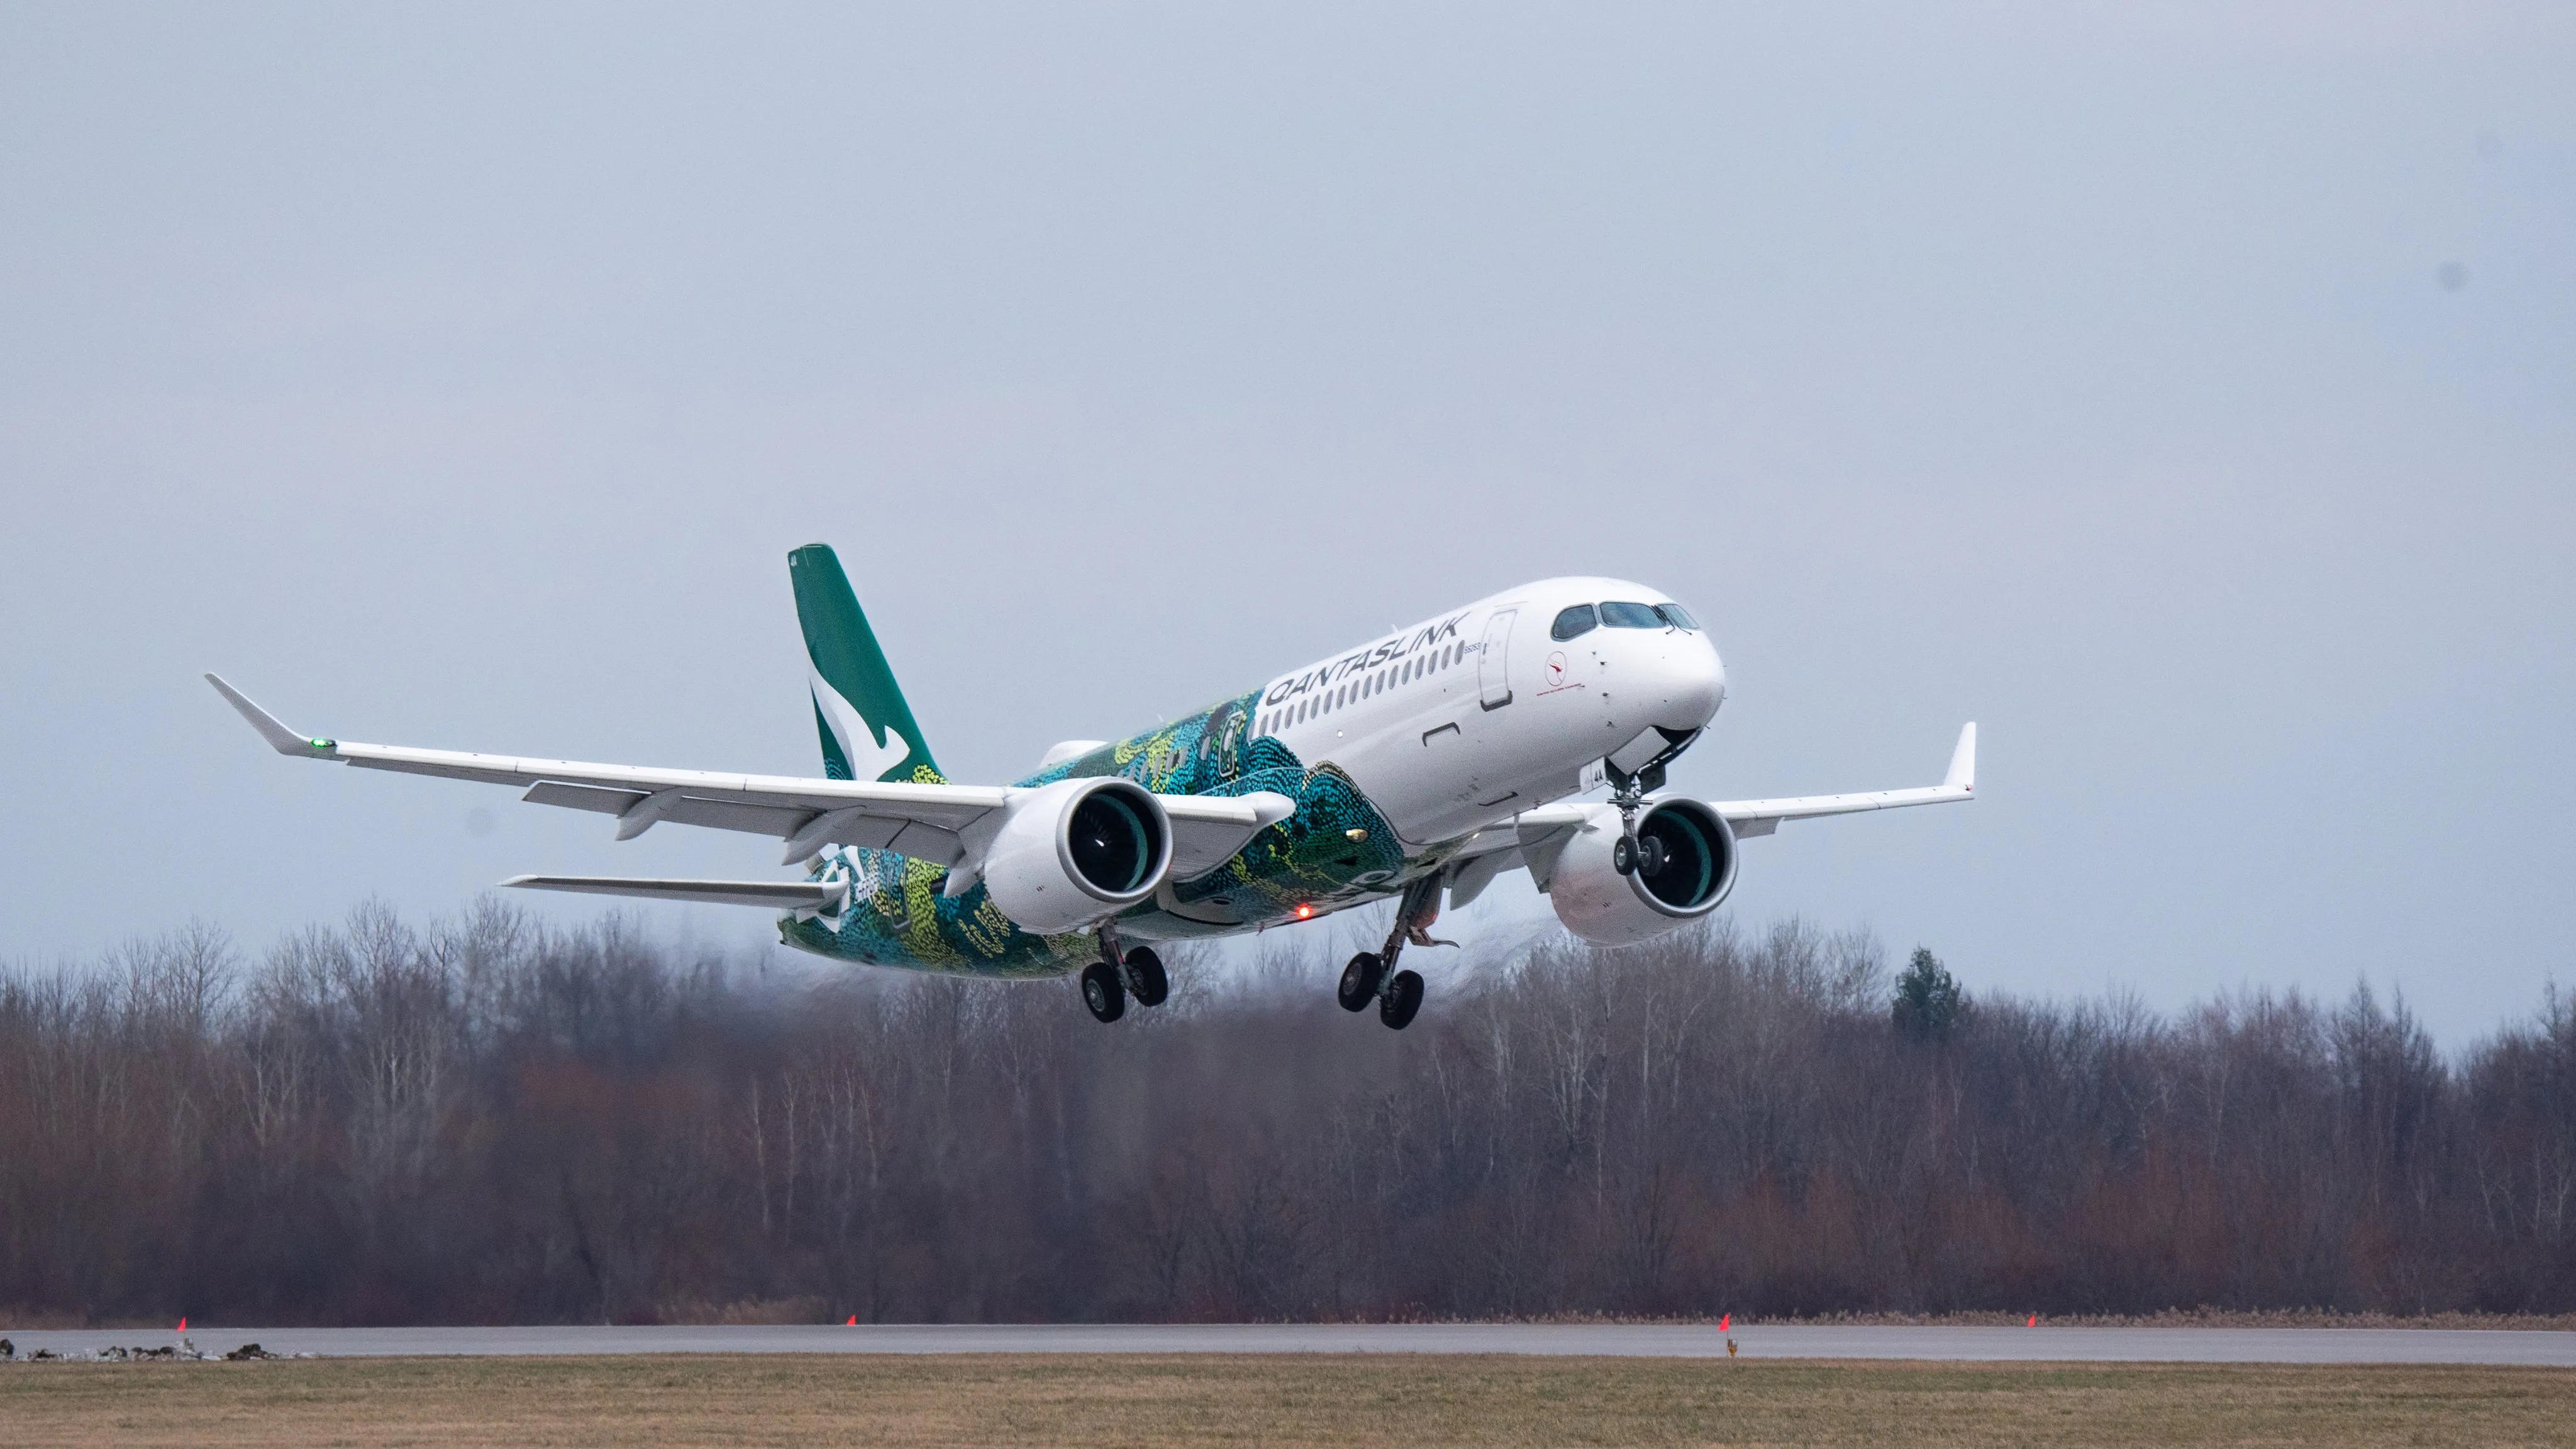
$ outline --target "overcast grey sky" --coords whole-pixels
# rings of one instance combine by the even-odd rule
[[[1005,7],[7,6],[0,14],[0,744],[14,768],[0,840],[0,956],[47,961],[204,916],[257,943],[374,895],[431,914],[516,871],[767,874],[772,844],[669,827],[619,847],[600,818],[518,805],[508,791],[290,763],[269,754],[196,676],[217,668],[301,729],[389,742],[793,774],[819,769],[783,555],[810,539],[837,544],[943,765],[966,780],[1015,777],[1055,738],[1125,734],[1387,626],[1537,575],[1602,571],[1654,581],[1708,621],[1731,669],[1731,700],[1676,782],[1724,797],[1928,783],[1962,719],[1983,722],[1976,806],[1792,826],[1750,847],[1733,909],[1753,923],[1792,913],[1934,947],[1973,988],[2059,993],[2126,984],[2160,1007],[2240,984],[2400,987],[2448,1042],[2464,1041],[2576,975],[2576,664],[2576,10],[2566,5]],[[757,944],[771,928],[750,911],[686,916],[702,936]],[[1469,913],[1502,920],[1541,906],[1509,881]]]

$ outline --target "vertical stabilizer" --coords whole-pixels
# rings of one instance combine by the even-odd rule
[[[789,554],[795,598],[809,660],[809,681],[828,778],[944,783],[832,548],[814,543]]]

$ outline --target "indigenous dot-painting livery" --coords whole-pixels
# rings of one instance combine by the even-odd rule
[[[1083,1004],[1104,1022],[1162,1000],[1168,984],[1155,944],[1282,926],[1381,899],[1399,903],[1386,944],[1354,958],[1335,987],[1339,1003],[1401,1029],[1422,1005],[1422,978],[1396,963],[1444,911],[1466,906],[1503,873],[1524,869],[1572,932],[1605,945],[1645,940],[1709,914],[1733,889],[1741,844],[1797,819],[1972,798],[1975,726],[1964,727],[1941,785],[1870,793],[1710,802],[1667,790],[1666,767],[1701,738],[1726,696],[1725,670],[1697,617],[1663,591],[1614,577],[1560,576],[1504,591],[1304,666],[1146,732],[1113,742],[1068,740],[1010,786],[961,785],[944,776],[833,550],[815,543],[789,555],[823,773],[782,777],[560,761],[346,742],[292,731],[217,676],[206,676],[280,754],[513,786],[530,802],[613,815],[620,841],[667,822],[769,836],[802,877],[709,880],[531,874],[504,883],[515,887],[773,907],[785,944],[847,962],[998,978],[1079,975]]]

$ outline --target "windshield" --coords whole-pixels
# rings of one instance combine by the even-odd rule
[[[1629,602],[1605,602],[1599,606],[1601,621],[1605,626],[1613,628],[1656,629],[1667,627],[1667,621],[1653,607],[1643,603]]]
[[[1698,626],[1693,616],[1678,603],[1667,601],[1656,606],[1659,613],[1674,627],[1685,630],[1696,630]]]

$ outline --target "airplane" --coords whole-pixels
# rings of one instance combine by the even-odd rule
[[[1143,735],[1055,744],[1028,777],[1010,786],[952,784],[937,766],[832,548],[813,543],[788,556],[824,765],[823,778],[764,776],[547,760],[341,741],[292,731],[216,674],[204,676],[281,755],[522,788],[524,801],[613,815],[619,841],[668,822],[771,836],[802,881],[517,875],[505,887],[772,907],[785,945],[839,960],[981,977],[1077,977],[1084,1005],[1102,1023],[1167,999],[1168,977],[1154,946],[1288,925],[1392,897],[1399,904],[1383,946],[1353,956],[1335,988],[1339,1005],[1401,1031],[1421,1009],[1423,978],[1397,963],[1443,913],[1468,906],[1503,872],[1524,868],[1571,933],[1602,946],[1643,942],[1710,915],[1734,887],[1740,845],[1792,820],[1972,799],[1976,724],[1963,726],[1941,785],[1853,794],[1710,802],[1665,790],[1668,765],[1703,735],[1726,696],[1724,665],[1698,619],[1659,590],[1616,578],[1560,576],[1495,594],[1298,668]]]

